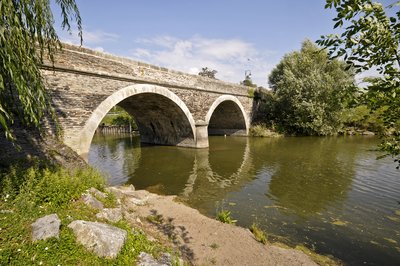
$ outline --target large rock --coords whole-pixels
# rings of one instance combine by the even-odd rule
[[[120,221],[123,217],[121,208],[105,208],[100,212],[96,214],[96,217],[102,219],[104,219],[111,222],[116,222]]]
[[[51,214],[46,216],[45,216],[36,220],[31,226],[32,226],[32,241],[34,242],[38,240],[41,240],[53,237],[59,238],[59,231],[61,223],[60,219],[58,218],[57,214]]]
[[[118,254],[123,246],[126,240],[127,236],[127,232],[119,228],[106,224],[95,222],[91,222],[80,220],[75,220],[67,226],[72,229],[76,237],[78,242],[84,246],[89,250],[97,254],[98,256],[103,257],[115,258]]]
[[[87,205],[95,209],[102,210],[104,207],[103,203],[96,199],[93,195],[89,194],[83,194],[82,197],[83,202]]]

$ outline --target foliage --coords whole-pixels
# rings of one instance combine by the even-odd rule
[[[342,112],[341,116],[341,120],[345,127],[353,127],[357,129],[366,130],[374,132],[380,133],[384,132],[384,126],[383,121],[381,118],[382,113],[384,112],[384,107],[377,110],[373,111],[366,105],[360,105],[355,107],[346,109]]]
[[[133,117],[123,109],[121,108],[115,108],[115,110],[110,111],[102,120],[100,124],[109,125],[115,125],[119,126],[128,125],[132,125],[132,129],[137,129],[137,126],[135,122]]]
[[[100,189],[104,188],[104,178],[98,172],[91,168],[86,168],[71,170],[67,170],[57,166],[37,165],[25,169],[22,165],[12,166],[9,171],[1,176],[0,185],[0,191],[2,195],[8,195],[9,200],[15,200],[19,203],[19,199],[29,198],[30,204],[50,207],[55,209],[66,206],[70,201],[78,199],[85,190],[91,187],[95,187]]]
[[[221,210],[221,211],[217,213],[216,218],[218,221],[229,224],[234,224],[238,221],[231,218],[231,212],[227,210]]]
[[[386,107],[382,115],[386,131],[392,131],[392,134],[384,139],[381,145],[382,150],[393,156],[398,161],[400,167],[400,96],[400,71],[399,67],[400,63],[399,49],[400,29],[400,12],[398,9],[400,1],[388,6],[386,10],[381,3],[370,0],[327,0],[325,8],[333,8],[336,12],[335,23],[334,28],[340,28],[345,27],[341,35],[335,35],[321,36],[317,43],[329,49],[329,54],[331,58],[343,57],[347,64],[357,71],[357,73],[371,69],[375,69],[381,74],[370,82],[367,87],[367,104],[374,110],[382,107]],[[394,13],[393,17],[386,13]]]
[[[253,83],[251,78],[250,77],[246,77],[243,81],[240,82],[240,84],[246,86],[256,88],[257,86],[257,85]]]
[[[216,79],[215,75],[218,73],[216,70],[209,69],[208,67],[203,67],[201,71],[197,74],[204,77],[213,78],[211,79]]]
[[[10,128],[16,117],[25,125],[40,127],[41,120],[47,113],[55,118],[50,99],[46,91],[39,68],[45,54],[49,55],[51,60],[56,49],[61,47],[55,30],[53,26],[54,21],[48,0],[38,1],[18,0],[20,1],[1,0],[0,5],[1,14],[0,19],[0,121],[0,130],[4,132],[8,139],[14,138]],[[70,19],[74,18],[77,23],[80,37],[82,38],[81,18],[74,0],[57,0],[56,2],[61,8],[61,14],[63,18],[62,27],[70,30]]]
[[[274,103],[275,119],[278,127],[288,134],[305,135],[328,135],[335,134],[341,126],[340,121],[340,114],[346,104],[352,96],[355,90],[354,83],[354,76],[351,71],[346,71],[344,63],[337,60],[330,61],[325,51],[321,50],[310,41],[306,40],[302,45],[301,51],[287,54],[270,74],[269,78],[269,82],[274,94]]]
[[[249,135],[255,137],[280,137],[283,135],[279,135],[281,134],[275,132],[273,128],[269,128],[264,124],[258,124],[250,127],[249,131]]]
[[[81,245],[77,244],[74,234],[67,226],[72,220],[79,219],[91,221],[96,220],[96,211],[78,200],[83,192],[93,186],[103,191],[104,185],[104,179],[95,171],[89,168],[72,171],[55,167],[50,167],[46,165],[37,165],[26,170],[21,166],[15,166],[1,176],[0,207],[1,211],[0,217],[0,265],[30,265],[34,264],[53,265],[127,265],[133,263],[142,251],[152,254],[156,256],[167,249],[147,239],[146,235],[140,230],[136,230],[124,221],[119,222],[113,225],[128,231],[126,242],[117,258],[113,259],[100,258],[87,250]],[[46,240],[41,240],[34,243],[31,242],[31,225],[36,219],[52,213],[57,213],[62,223],[59,239],[53,238]],[[102,203],[107,203],[108,199]]]
[[[267,242],[267,238],[265,232],[259,228],[259,226],[255,223],[253,223],[250,228],[250,230],[253,234],[256,240],[262,243],[262,244],[266,244]]]

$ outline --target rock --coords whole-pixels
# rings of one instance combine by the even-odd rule
[[[89,250],[101,257],[115,258],[118,254],[123,246],[126,240],[127,236],[127,232],[119,228],[106,224],[95,222],[91,222],[80,220],[75,220],[67,226],[72,229],[76,237],[78,242],[84,246]]]
[[[365,131],[361,133],[363,134],[361,135],[374,136],[375,134],[376,133],[369,131]]]
[[[143,190],[138,190],[140,191],[135,191],[131,193],[131,197],[127,199],[127,202],[136,205],[141,206],[145,205],[150,197],[151,194],[147,191]]]
[[[59,238],[59,231],[61,223],[60,219],[58,218],[57,214],[52,214],[45,216],[36,220],[31,226],[32,226],[32,241],[34,242],[38,240],[41,240],[53,237]]]
[[[143,200],[135,198],[129,198],[127,201],[127,203],[139,206],[144,206],[147,202],[147,200]]]
[[[121,208],[105,208],[100,212],[96,214],[96,217],[100,219],[104,219],[111,222],[116,222],[120,221],[123,217],[122,216],[122,212]]]
[[[107,198],[107,194],[104,193],[100,191],[95,188],[91,187],[93,188],[91,188],[87,191],[93,195],[93,196],[104,199]]]
[[[156,260],[153,256],[147,253],[143,252],[141,252],[138,257],[137,264],[135,265],[140,266],[168,266],[172,265],[171,259],[171,255],[167,253],[163,253],[161,256],[160,260]]]
[[[97,209],[102,210],[104,207],[103,203],[98,200],[93,196],[90,194],[83,194],[82,197],[83,202],[87,205],[95,209]]]
[[[118,186],[110,187],[106,188],[106,191],[115,195],[115,197],[119,199],[125,196],[132,196],[132,192],[133,194],[135,191],[135,189],[133,185],[129,185],[131,186]]]

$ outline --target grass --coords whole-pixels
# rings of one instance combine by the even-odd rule
[[[119,255],[114,259],[100,258],[87,250],[76,242],[73,232],[67,226],[71,221],[79,219],[90,221],[96,220],[95,216],[97,211],[85,205],[79,200],[81,196],[88,188],[93,187],[103,191],[105,186],[104,179],[98,172],[90,168],[70,170],[38,163],[30,168],[25,168],[21,165],[15,166],[0,174],[0,228],[0,265],[30,265],[34,264],[53,265],[124,265],[133,264],[140,252],[144,251],[156,257],[161,253],[168,250],[156,243],[149,241],[143,232],[130,227],[126,221],[121,221],[112,225],[126,230],[128,233],[127,240]],[[32,243],[31,238],[31,225],[36,219],[52,213],[57,213],[61,221],[60,235],[59,239],[53,238]],[[106,206],[115,206],[115,199],[110,195],[105,199],[101,199]]]
[[[259,228],[259,226],[255,223],[253,223],[250,228],[250,230],[253,234],[255,238],[257,241],[263,243],[261,244],[266,244],[267,242],[267,238],[265,232]]]
[[[231,216],[231,212],[227,210],[221,210],[221,211],[217,213],[216,218],[217,220],[222,222],[225,223],[230,224],[234,224],[238,221],[236,220],[234,220]]]
[[[281,137],[282,135],[268,128],[266,125],[262,124],[258,124],[251,127],[249,131],[250,136],[257,137]]]

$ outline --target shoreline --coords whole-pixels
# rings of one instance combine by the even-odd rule
[[[177,196],[167,196],[159,195],[143,190],[134,190],[133,186],[128,187],[122,186],[112,186],[107,189],[113,193],[121,203],[125,218],[132,226],[141,228],[153,239],[178,250],[182,254],[183,258],[193,265],[340,265],[341,263],[326,256],[318,255],[304,248],[295,249],[282,244],[267,242],[265,245],[257,241],[249,229],[235,225],[223,223],[202,214],[197,210],[183,203],[176,200]]]

